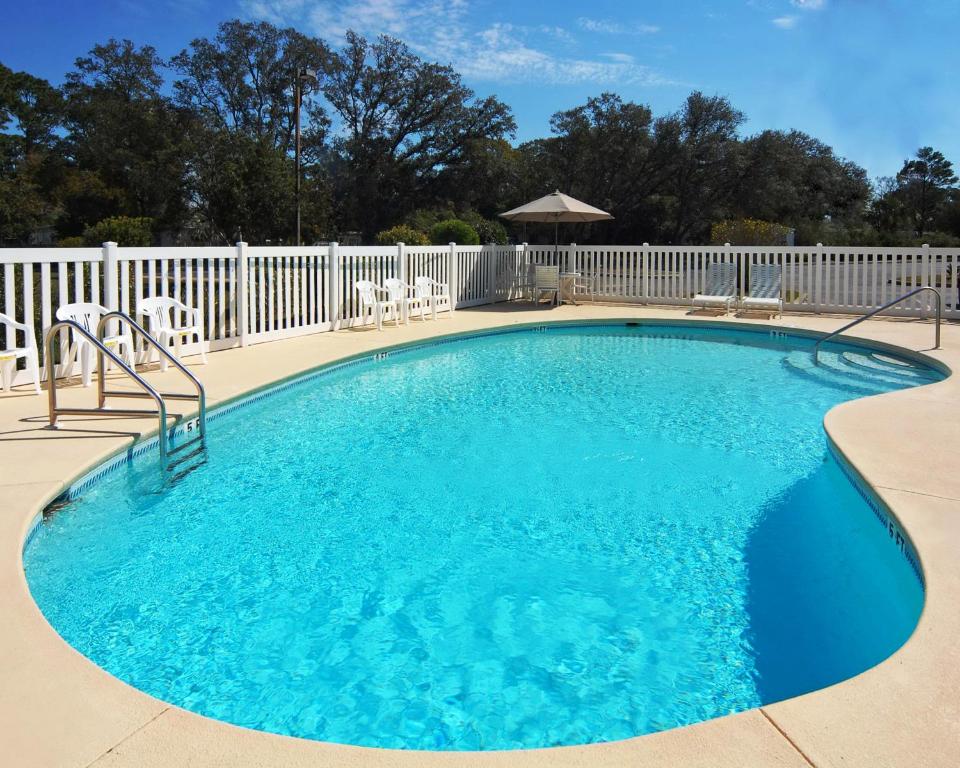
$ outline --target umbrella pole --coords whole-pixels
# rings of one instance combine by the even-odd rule
[[[555,260],[559,270],[560,263],[559,265],[558,244],[558,230],[559,222],[557,219],[555,222]]]

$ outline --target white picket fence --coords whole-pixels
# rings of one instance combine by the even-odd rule
[[[0,249],[0,312],[33,325],[39,332],[53,323],[57,306],[86,300],[132,314],[143,297],[169,295],[201,311],[207,345],[212,351],[353,326],[361,315],[354,284],[364,278],[379,283],[393,276],[411,282],[420,274],[450,285],[457,309],[515,299],[523,294],[533,264],[551,264],[590,279],[594,290],[582,298],[605,302],[690,305],[695,294],[703,291],[710,262],[737,263],[741,293],[748,287],[751,264],[779,264],[783,270],[783,297],[788,311],[862,314],[918,286],[928,284],[942,291],[945,317],[960,318],[959,274],[960,249],[930,248],[677,246],[533,246],[409,246],[343,247],[337,246],[255,247],[240,243],[233,247],[165,248],[120,248],[110,242],[98,249]],[[928,293],[900,304],[891,314],[924,317],[933,314],[933,297]],[[9,326],[0,337],[0,350],[22,344]]]

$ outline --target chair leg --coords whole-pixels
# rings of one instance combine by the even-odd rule
[[[54,373],[60,377],[67,378],[72,375],[73,369],[77,358],[79,354],[79,343],[71,343],[66,345],[65,356],[61,355],[61,360],[59,368],[59,374]],[[61,353],[65,348],[61,346]]]
[[[93,361],[93,352],[92,347],[85,342],[80,348],[82,381],[85,388],[91,385]],[[105,356],[104,361],[105,368],[109,362]]]
[[[0,362],[0,391],[11,390],[13,383],[13,376],[16,364],[16,358]]]
[[[34,388],[37,395],[41,394],[39,365],[38,356],[36,349],[33,349],[27,356],[26,361],[28,370],[32,372]]]
[[[198,333],[196,334],[199,346],[201,361],[203,365],[207,365],[207,358],[204,341],[202,333]]]

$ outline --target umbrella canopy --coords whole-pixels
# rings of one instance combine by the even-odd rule
[[[503,218],[513,221],[555,223],[555,250],[558,246],[558,224],[569,222],[588,222],[614,219],[611,214],[557,191],[512,210],[499,214]]]
[[[500,214],[501,218],[516,221],[558,223],[563,222],[587,222],[614,219],[612,215],[562,193],[559,190],[519,207]]]

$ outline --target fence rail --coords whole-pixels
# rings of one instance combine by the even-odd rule
[[[457,309],[515,299],[523,293],[532,264],[555,265],[592,279],[596,301],[688,305],[696,293],[705,291],[709,263],[737,264],[740,293],[745,293],[752,264],[775,264],[782,267],[784,305],[788,311],[861,315],[916,287],[928,284],[942,292],[945,318],[960,318],[960,249],[920,247],[910,248],[798,246],[778,247],[640,245],[636,246],[570,245],[559,246],[408,246],[342,247],[337,244],[297,247],[252,247],[240,242],[235,247],[123,248],[107,242],[100,248],[0,249],[0,311],[18,321],[31,323],[38,333],[52,325],[59,305],[87,301],[132,314],[143,297],[170,296],[200,310],[204,326],[204,343],[214,350],[348,327],[357,323],[361,313],[354,284],[365,279],[380,283],[393,276],[409,282],[423,274],[449,286]],[[928,291],[900,305],[889,314],[928,318],[935,311]],[[19,345],[12,327],[0,332],[0,351]]]

